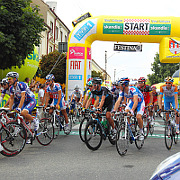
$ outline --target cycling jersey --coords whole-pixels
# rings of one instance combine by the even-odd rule
[[[71,97],[74,93],[74,97],[72,98],[76,98],[75,97],[80,99],[81,95],[83,95],[82,91],[80,89],[78,90],[74,90],[71,95]]]
[[[59,93],[58,93],[61,89],[61,99],[59,105],[61,110],[62,110],[66,109],[64,97],[64,95],[62,91],[61,86],[59,83],[54,83],[52,90],[50,86],[47,87],[47,92],[52,93],[53,97],[53,101],[51,105],[55,105],[54,106],[57,104],[59,96]]]
[[[146,106],[150,101],[150,97],[149,93],[152,92],[152,88],[148,85],[144,85],[143,87],[138,86],[138,89],[142,92]]]
[[[106,87],[102,86],[101,87],[99,91],[97,90],[95,90],[91,91],[91,98],[95,98],[97,95],[99,98],[100,99],[102,99],[102,96],[105,96],[105,101],[102,108],[103,111],[106,107],[107,109],[107,111],[111,111],[113,106],[113,97],[111,92]],[[98,100],[100,101],[102,100]]]
[[[153,103],[158,101],[157,96],[158,98],[158,93],[157,92],[153,92]]]
[[[2,92],[1,97],[3,95],[4,96],[6,94],[10,96],[10,90],[8,89],[4,89]]]
[[[124,97],[124,95],[127,99],[128,98],[133,101],[133,96],[138,95],[138,102],[143,102],[144,100],[143,94],[142,94],[138,88],[133,86],[129,86],[129,88],[128,93],[121,91],[119,93],[119,97]]]
[[[21,110],[26,109],[29,113],[30,115],[32,111],[36,106],[36,102],[34,93],[31,91],[30,90],[28,86],[23,82],[17,82],[17,84],[15,88],[13,85],[10,87],[10,95],[14,95],[14,102],[13,109],[18,107],[19,104],[21,99],[21,93],[24,92],[25,92],[25,98],[24,103],[21,109]]]
[[[101,86],[101,88],[98,92],[98,90],[95,90],[91,91],[91,98],[95,98],[95,95],[99,96],[99,97],[101,100],[102,96],[106,96],[107,99],[108,96],[112,96],[112,93],[108,90],[110,89],[105,88],[107,87]]]
[[[160,94],[163,95],[164,93],[164,100],[167,100],[172,98],[172,96],[173,98],[175,94],[178,94],[178,89],[176,85],[172,84],[171,88],[169,89],[168,90],[165,83],[164,85],[160,86]]]
[[[52,93],[53,99],[58,99],[59,95],[58,91],[60,91],[61,89],[61,99],[64,98],[64,95],[61,88],[61,85],[58,83],[54,83],[52,90],[51,91],[51,87],[49,85],[46,90],[46,91],[50,93],[51,95]]]
[[[169,88],[171,89],[167,89],[167,87],[165,83],[164,85],[160,86],[160,95],[163,95],[164,93],[164,108],[165,110],[169,110],[170,108],[170,104],[172,104],[173,108],[176,109],[175,103],[175,99],[174,95],[177,94],[178,94],[178,90],[176,85],[172,84],[173,85]]]
[[[13,84],[10,88],[10,95],[14,95],[14,100],[16,101],[20,101],[21,97],[21,93],[24,92],[25,92],[25,101],[29,101],[36,96],[34,94],[31,90],[30,92],[30,90],[24,82],[17,82],[17,84],[15,88],[14,88]]]

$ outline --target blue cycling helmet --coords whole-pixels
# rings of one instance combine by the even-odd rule
[[[89,81],[87,84],[88,86],[92,86],[93,85],[92,81]]]
[[[55,78],[53,74],[49,74],[46,76],[46,80],[54,80]]]
[[[121,78],[118,82],[119,85],[123,85],[128,86],[129,85],[129,81],[131,81],[127,78],[129,77],[123,77],[125,78]]]
[[[174,79],[173,78],[168,76],[169,77],[166,77],[164,81],[167,82],[173,83],[174,81]]]

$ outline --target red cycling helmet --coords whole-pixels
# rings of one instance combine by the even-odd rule
[[[146,79],[144,77],[140,77],[138,80],[138,82],[146,82]]]
[[[152,85],[151,88],[153,89],[157,89],[155,85]]]

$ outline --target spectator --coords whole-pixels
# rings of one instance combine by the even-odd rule
[[[39,87],[40,88],[38,94],[38,104],[39,106],[43,106],[44,102],[43,99],[44,99],[45,85],[44,84],[40,84]]]

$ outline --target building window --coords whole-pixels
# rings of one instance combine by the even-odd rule
[[[61,37],[61,41],[62,43],[63,34],[62,30],[61,32],[60,30]]]
[[[50,46],[49,49],[49,53],[52,52],[52,46]]]
[[[56,27],[56,41],[58,38],[58,30],[59,30],[57,26]]]
[[[53,22],[50,22],[51,32],[53,35]]]

